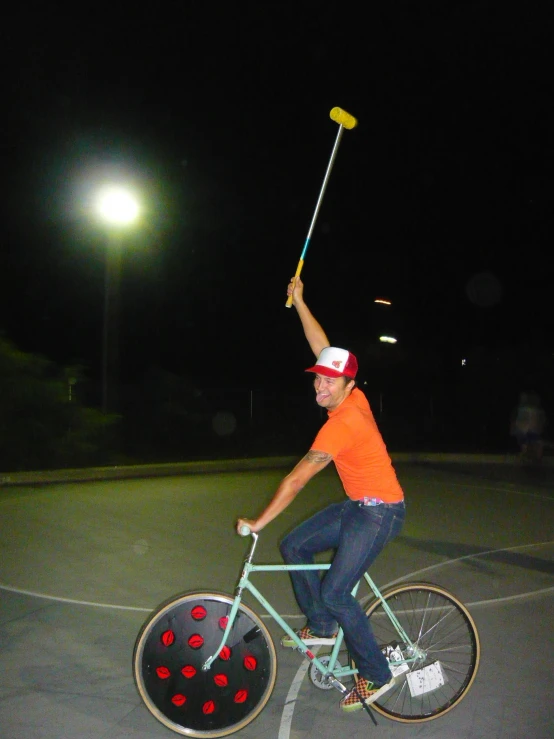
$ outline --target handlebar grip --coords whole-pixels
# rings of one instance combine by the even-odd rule
[[[252,533],[250,528],[246,525],[244,524],[240,527],[239,532],[240,536],[246,537]]]

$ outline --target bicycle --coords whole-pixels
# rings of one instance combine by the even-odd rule
[[[311,662],[308,673],[313,686],[324,690],[336,688],[343,694],[349,689],[342,682],[358,672],[352,660],[343,666],[338,658],[344,639],[341,628],[329,654],[318,656],[303,642],[250,580],[251,573],[315,569],[325,571],[331,564],[293,565],[257,565],[252,562],[259,535],[248,530],[240,532],[245,536],[251,534],[252,540],[234,596],[215,592],[183,593],[162,603],[147,619],[138,634],[133,652],[133,673],[138,692],[149,711],[166,727],[182,735],[209,739],[233,734],[251,723],[268,703],[275,684],[277,659],[273,639],[261,618],[241,600],[247,590],[294,641],[299,652]],[[466,607],[452,594],[439,585],[417,582],[396,584],[382,593],[366,572],[364,578],[373,596],[366,610],[371,626],[396,678],[395,686],[370,706],[377,712],[395,721],[419,723],[435,719],[454,708],[467,694],[476,676],[480,658],[480,642],[475,624]],[[369,706],[364,706],[375,722]]]

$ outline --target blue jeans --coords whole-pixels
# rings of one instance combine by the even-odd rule
[[[347,646],[361,676],[380,686],[391,679],[390,668],[376,641],[364,611],[352,593],[354,587],[387,543],[400,532],[405,518],[405,502],[372,506],[362,506],[349,499],[345,502],[330,505],[297,527],[281,542],[280,549],[286,564],[312,564],[316,553],[332,549],[336,550],[331,566],[322,579],[318,571],[296,571],[290,573],[297,601],[307,620],[307,625],[319,636],[328,636],[335,632],[337,621],[343,629]]]

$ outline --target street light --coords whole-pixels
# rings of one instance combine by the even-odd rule
[[[110,186],[102,189],[99,194],[98,199],[98,211],[104,220],[113,225],[127,225],[136,220],[138,213],[138,204],[132,195],[125,189],[118,187]]]
[[[106,414],[110,406],[108,393],[110,381],[115,379],[119,369],[119,287],[121,267],[121,238],[124,228],[136,220],[139,210],[138,202],[129,191],[120,187],[110,186],[99,190],[97,202],[97,210],[102,219],[109,225],[109,239],[106,254],[103,329],[102,364],[102,411]]]

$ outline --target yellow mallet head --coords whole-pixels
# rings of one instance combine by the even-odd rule
[[[330,112],[330,118],[337,123],[347,129],[352,129],[356,126],[358,122],[356,118],[344,110],[339,107],[334,107]]]

